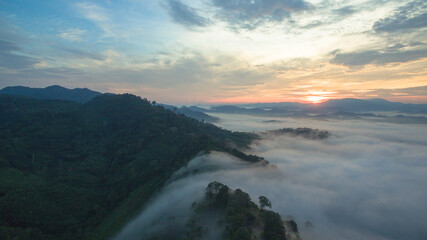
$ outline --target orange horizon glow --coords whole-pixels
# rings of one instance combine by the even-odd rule
[[[309,96],[305,97],[306,100],[311,103],[315,103],[314,104],[322,102],[322,100],[330,99],[328,98],[330,97],[318,96]]]
[[[315,104],[323,102],[332,99],[339,99],[341,98],[336,98],[320,96],[302,96],[300,97],[277,98],[260,98],[252,97],[254,98],[248,97],[237,97],[218,99],[214,99],[204,102],[207,104],[240,104],[261,103],[272,103],[289,102],[308,103]]]
[[[293,97],[277,99],[277,98],[265,99],[267,98],[258,98],[254,97],[252,98],[242,97],[238,97],[218,99],[213,99],[209,101],[204,102],[204,104],[212,105],[221,104],[227,105],[228,104],[239,104],[262,103],[269,103],[292,102],[296,102],[306,104],[319,104],[325,102],[329,100],[333,100],[349,98],[360,99],[372,99],[377,97],[354,97],[343,96],[339,97],[339,96],[334,97],[330,96],[316,96],[312,95],[310,96]],[[427,96],[403,96],[401,97],[378,97],[376,98],[381,98],[393,102],[409,103],[420,104],[427,104]]]

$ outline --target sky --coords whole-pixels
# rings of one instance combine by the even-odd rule
[[[55,84],[70,88],[84,87],[103,92],[122,93],[127,92],[160,102],[174,104],[198,104],[265,102],[316,102],[337,98],[383,98],[393,101],[417,103],[427,103],[427,1],[361,0],[159,0],[84,1],[49,0],[0,0],[0,87],[13,86],[45,87]]]

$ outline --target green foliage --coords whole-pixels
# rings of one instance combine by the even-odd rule
[[[264,239],[275,240],[285,240],[286,238],[286,233],[285,229],[283,225],[283,222],[279,214],[274,212],[265,210],[261,210],[261,216],[264,221],[264,230],[262,234],[262,235]]]
[[[249,155],[244,153],[240,151],[235,148],[231,148],[233,149],[227,149],[227,152],[239,158],[249,162],[256,162],[267,161],[262,157],[260,157],[255,155],[249,154]]]
[[[207,187],[206,188],[206,198],[211,199],[212,199],[217,196],[219,192],[225,185],[216,181],[209,183]]]
[[[222,228],[223,234],[223,239],[236,240],[250,240],[254,239],[275,240],[286,240],[286,234],[282,219],[278,213],[258,208],[256,204],[252,202],[248,194],[239,189],[233,191],[227,186],[221,183],[214,181],[207,185],[205,199],[193,206],[194,212],[192,216],[187,223],[187,233],[186,240],[201,239],[205,234],[209,234],[209,231],[217,231]],[[216,226],[206,225],[205,219],[210,219],[214,218],[219,214]],[[260,199],[265,204],[271,205],[270,201],[265,197],[261,195]]]
[[[84,105],[66,101],[38,100],[16,97],[0,96],[0,239],[48,239],[106,239],[120,229],[169,178],[172,174],[200,152],[214,150],[229,151],[228,145],[245,146],[255,137],[251,134],[235,133],[176,114],[146,100],[129,94],[99,96]]]

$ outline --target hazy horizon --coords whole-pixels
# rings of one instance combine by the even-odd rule
[[[371,97],[362,98],[350,97],[343,98],[331,98],[319,100],[311,101],[281,101],[271,102],[267,101],[249,102],[160,102],[158,103],[180,106],[188,106],[192,105],[199,106],[207,106],[230,105],[238,105],[253,104],[274,103],[272,104],[281,103],[298,103],[315,105],[323,103],[332,100],[354,99],[361,100],[368,100],[381,99],[386,100],[390,102],[402,103],[421,104],[426,104],[427,100],[425,101],[406,101],[388,100],[387,98],[375,97],[377,98]],[[79,86],[73,88],[69,88],[62,86],[58,84],[53,84],[55,85],[51,85],[43,87],[30,87],[28,88],[42,89],[54,86],[64,87],[64,88],[72,90],[77,89],[90,89],[88,90],[99,92],[103,94],[111,92],[101,92],[96,89],[92,89],[83,86],[79,87]],[[8,87],[27,87],[29,86],[17,85],[11,85],[0,89],[1,90]],[[133,94],[140,97],[145,98],[145,96],[137,95],[131,92],[123,92],[117,94]],[[149,100],[156,101],[157,103],[157,99],[147,99]]]

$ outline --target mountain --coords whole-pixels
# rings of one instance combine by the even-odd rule
[[[408,113],[427,113],[427,104],[408,104],[397,102],[390,102],[383,99],[367,99],[366,101],[382,105],[382,106],[391,108],[396,110],[394,111],[398,111]]]
[[[215,117],[199,111],[195,111],[191,109],[193,108],[183,106],[183,107],[178,108],[178,112],[183,114],[189,117],[191,117],[201,121],[205,121],[213,123],[219,121],[219,118]]]
[[[102,93],[90,90],[86,88],[82,88],[68,89],[57,85],[53,85],[45,88],[34,88],[19,86],[7,87],[0,90],[0,95],[24,96],[39,99],[63,100],[79,102],[80,103],[84,103],[89,101],[95,97],[101,95]]]
[[[357,113],[359,114],[369,112],[397,112],[413,114],[422,113],[427,113],[427,104],[408,104],[396,102],[392,102],[382,99],[359,99],[348,98],[344,99],[337,99],[329,100],[325,102],[317,104],[306,104],[289,102],[273,103],[262,103],[239,105],[235,106],[231,105],[215,106],[210,109],[206,109],[200,110],[206,113],[213,112],[239,114],[246,114],[268,116],[289,116],[291,115],[295,117],[302,116],[309,116],[306,114],[331,114],[339,112]]]
[[[238,105],[242,107],[257,108],[271,108],[275,107],[286,108],[290,110],[299,110],[307,107],[307,105],[302,103],[294,102],[279,102],[275,103],[254,103]]]
[[[165,108],[178,114],[184,114],[185,116],[193,118],[200,121],[204,121],[214,123],[219,121],[219,118],[212,116],[209,115],[203,112],[205,109],[194,106],[188,107],[184,106],[180,107],[177,107],[172,105],[162,104],[158,104]]]
[[[196,106],[189,106],[188,108],[193,111],[204,112],[206,111],[206,108],[204,108]]]
[[[228,131],[172,112],[145,99],[128,94],[118,95],[104,95],[96,97],[84,104],[68,101],[46,100],[0,95],[0,239],[108,239],[141,210],[145,203],[162,187],[175,171],[186,165],[197,154],[213,150],[227,152],[248,162],[257,162],[265,160],[253,155],[248,155],[238,150],[247,147],[257,136],[253,134]]]
[[[392,102],[382,99],[359,99],[347,98],[345,99],[337,99],[329,100],[325,102],[317,104],[306,104],[289,102],[271,103],[260,103],[240,105],[229,105],[213,106],[209,109],[199,108],[198,110],[207,114],[212,113],[243,114],[267,117],[289,117],[293,118],[330,119],[350,120],[353,119],[371,121],[375,121],[404,124],[402,123],[415,124],[427,124],[427,117],[419,114],[427,114],[427,104],[408,104],[396,102]],[[266,120],[265,123],[273,123],[278,122],[278,120]],[[391,114],[380,113],[382,112],[390,112]]]
[[[345,99],[337,99],[329,100],[323,103],[318,104],[316,107],[320,109],[328,110],[333,111],[339,111],[362,112],[387,111],[391,111],[411,113],[427,113],[427,104],[408,104],[397,102],[392,102],[382,99],[359,99],[347,98]]]
[[[397,111],[395,105],[390,102],[383,100],[382,102],[378,101],[370,101],[366,100],[349,98],[343,99],[335,99],[324,102],[317,105],[316,108],[332,111],[345,111],[358,112],[379,111]],[[383,104],[388,103],[390,104]]]
[[[58,100],[63,100],[72,101],[80,103],[85,103],[91,100],[97,96],[102,95],[102,93],[90,90],[91,89],[83,88],[68,89],[57,85],[53,85],[45,88],[33,88],[20,86],[8,87],[4,88],[0,91],[0,95],[4,95],[19,96],[27,97],[39,99]],[[177,108],[174,106],[163,104],[159,104],[167,109],[172,110],[176,110],[177,113],[180,113],[198,120],[200,121],[215,122],[219,121],[219,118],[211,116],[200,111],[205,109],[193,106],[189,107],[183,107]]]
[[[262,114],[266,113],[266,110],[261,108],[247,108],[229,105],[225,105],[221,106],[215,106],[210,109],[205,111],[212,112],[228,113],[237,114]]]
[[[238,105],[241,108],[249,108],[247,107],[266,109],[278,111],[278,110],[287,111],[321,112],[335,112],[339,111],[358,112],[385,111],[392,111],[412,113],[427,113],[427,104],[408,104],[397,102],[391,102],[384,99],[365,99],[345,98],[343,99],[333,99],[317,104],[306,104],[291,102],[267,103],[261,103]]]

